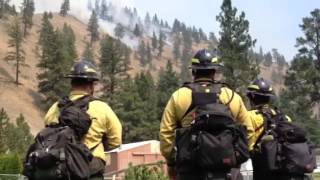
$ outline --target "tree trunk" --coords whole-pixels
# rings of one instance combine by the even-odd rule
[[[19,85],[19,72],[20,58],[19,46],[16,46],[16,53],[17,57],[16,58],[17,62],[16,67],[16,83],[15,81],[16,85]]]

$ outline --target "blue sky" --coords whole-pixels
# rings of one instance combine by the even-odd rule
[[[280,53],[284,54],[287,60],[290,61],[297,51],[295,47],[294,47],[297,37],[302,35],[299,25],[302,21],[303,17],[309,16],[310,12],[316,8],[320,8],[320,0],[240,0],[233,0],[233,5],[237,7],[239,11],[244,11],[248,20],[250,21],[250,32],[252,36],[258,40],[256,46],[257,50],[261,45],[265,52],[270,50],[273,48],[277,48]],[[214,32],[217,36],[219,29],[219,25],[216,21],[215,17],[220,11],[220,6],[223,0],[131,0],[132,5],[138,9],[138,13],[144,17],[144,16],[147,11],[151,14],[157,13],[158,16],[166,20],[171,24],[175,17],[189,25],[194,25],[202,28],[207,32]]]

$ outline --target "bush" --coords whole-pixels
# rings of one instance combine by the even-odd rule
[[[135,166],[135,167],[130,164],[129,167],[129,169],[125,172],[125,176],[124,180],[169,180],[169,179],[165,174],[162,167],[161,163],[158,164],[153,166],[141,165],[143,166]]]
[[[20,174],[22,170],[22,163],[18,155],[16,154],[6,154],[4,155],[0,155],[0,174]]]

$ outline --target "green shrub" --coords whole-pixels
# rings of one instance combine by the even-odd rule
[[[129,169],[125,172],[125,176],[124,180],[169,180],[169,179],[165,174],[162,167],[161,163],[159,163],[159,164],[151,166],[144,165],[140,166],[135,166],[135,167],[130,164],[130,165]]]
[[[22,163],[18,155],[16,154],[3,154],[5,155],[0,155],[0,174],[20,174],[22,170]]]

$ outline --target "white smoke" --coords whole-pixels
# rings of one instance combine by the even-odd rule
[[[113,7],[111,12],[115,23],[107,22],[108,21],[99,20],[99,24],[102,31],[109,34],[109,35],[114,36],[114,30],[116,23],[120,23],[126,26],[137,23],[137,20],[134,20],[134,22],[130,22],[129,17],[121,10],[125,7],[132,8],[134,4],[132,0],[106,0],[107,3],[112,3]],[[70,0],[70,10],[69,14],[75,17],[85,23],[87,23],[90,17],[92,12],[88,9],[89,3],[94,9],[96,1],[99,4],[101,4],[101,0]],[[34,0],[35,4],[35,9],[36,9],[35,13],[42,13],[46,11],[49,12],[59,12],[63,0]],[[138,47],[138,40],[130,35],[126,34],[122,39],[124,43],[133,48]],[[11,0],[11,4],[14,4],[17,8],[18,12],[23,0]]]

